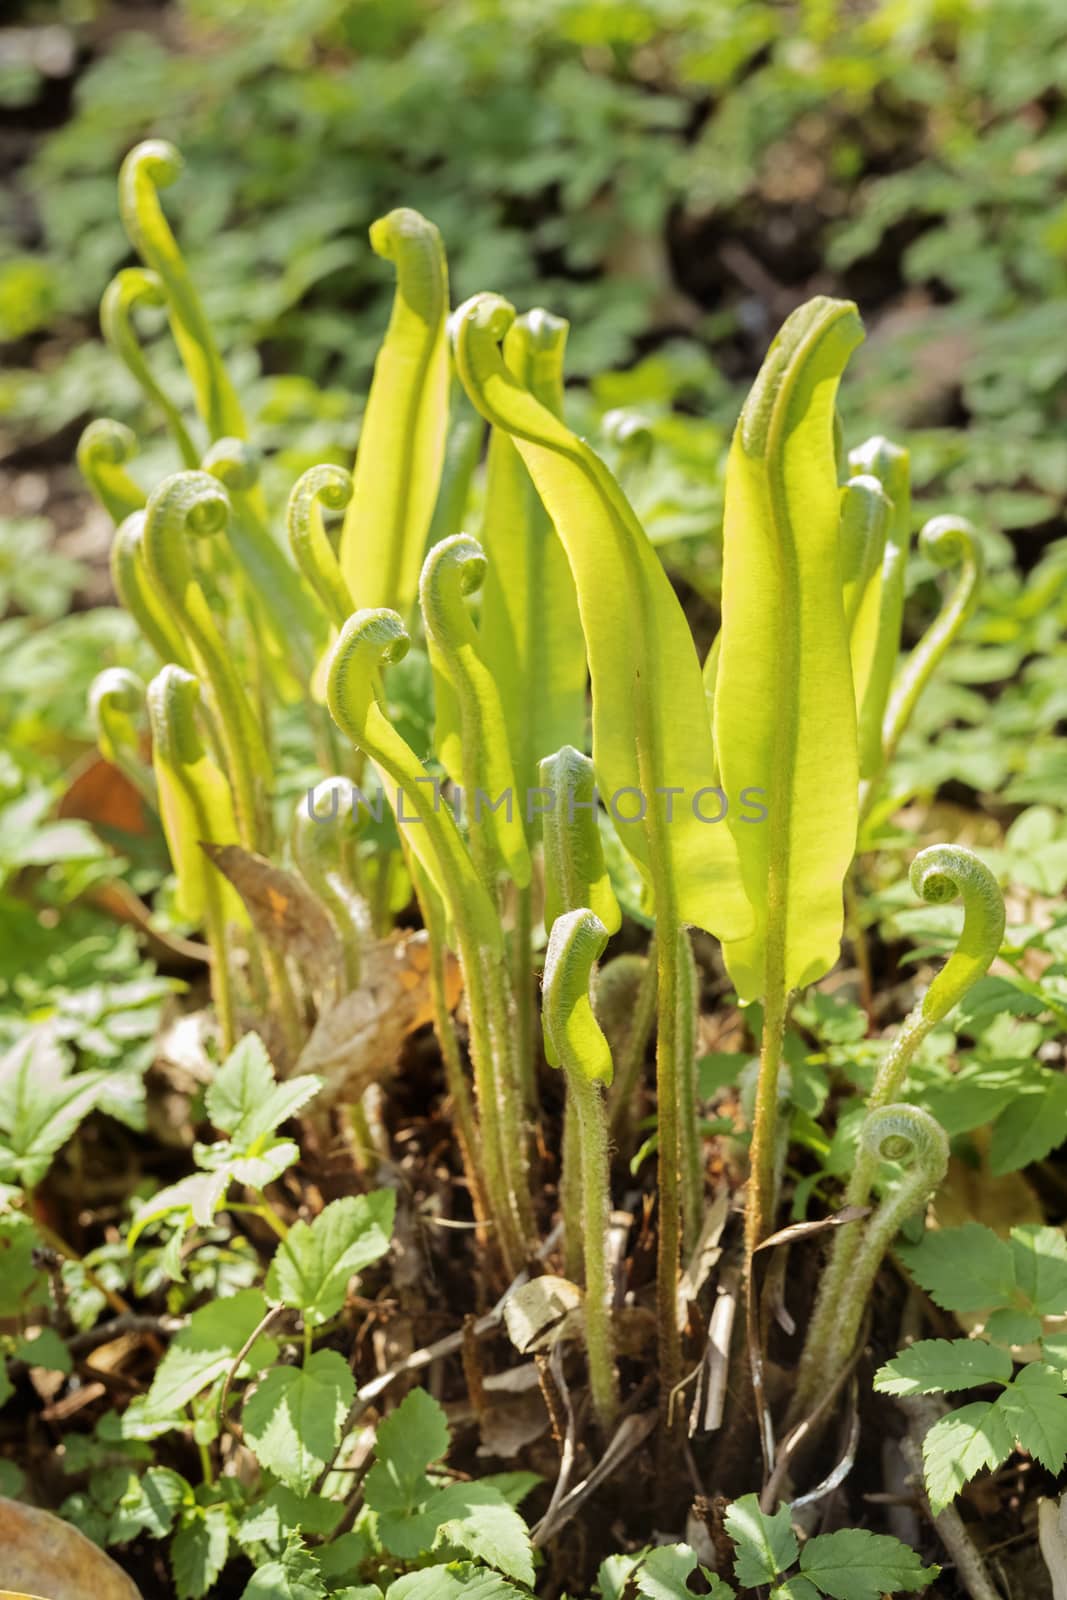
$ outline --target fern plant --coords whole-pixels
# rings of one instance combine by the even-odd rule
[[[392,211],[371,229],[372,249],[395,268],[396,289],[353,464],[316,462],[280,495],[247,437],[246,419],[158,196],[181,167],[172,148],[153,141],[128,155],[120,177],[121,214],[144,267],[119,274],[102,314],[108,338],[170,431],[177,469],[146,493],[130,469],[137,442],[115,423],[92,423],[78,449],[83,473],[116,522],[112,574],[155,662],[150,684],[105,673],[93,691],[101,748],[158,811],[175,867],[177,912],[207,935],[221,1058],[205,1106],[220,1138],[194,1151],[195,1173],[144,1202],[129,1239],[164,1238],[164,1271],[178,1278],[190,1240],[224,1209],[254,1213],[279,1239],[265,1282],[225,1314],[233,1323],[186,1395],[205,1306],[176,1339],[141,1410],[146,1427],[193,1427],[205,1458],[204,1483],[171,1519],[210,1563],[243,1529],[215,1482],[211,1430],[235,1423],[288,1511],[253,1548],[267,1561],[256,1581],[311,1594],[349,1579],[299,1539],[360,1404],[350,1369],[321,1338],[351,1278],[389,1236],[390,1200],[377,1195],[337,1200],[309,1222],[286,1223],[266,1193],[297,1156],[282,1127],[316,1095],[348,1122],[363,1156],[372,1148],[358,1071],[325,1081],[314,1065],[401,909],[415,907],[428,936],[430,1004],[480,1243],[503,1287],[529,1267],[549,1222],[537,1170],[542,1109],[534,973],[543,962],[543,1052],[567,1085],[561,1193],[565,1268],[584,1290],[583,1327],[594,1412],[606,1436],[623,1407],[607,1236],[612,1193],[609,1129],[626,1125],[650,1027],[656,1036],[656,1313],[661,1421],[671,1429],[684,1366],[679,1267],[703,1234],[705,1175],[696,1101],[698,982],[689,929],[714,934],[740,1001],[761,1013],[744,1246],[751,1313],[755,1259],[779,1212],[789,1009],[838,960],[856,844],[884,799],[892,755],[924,687],[972,608],[981,568],[973,529],[943,517],[922,532],[925,553],[958,571],[957,585],[914,653],[898,666],[911,515],[906,453],[878,438],[846,457],[837,410],[838,382],[863,332],[855,306],[821,297],[792,314],[772,346],[739,420],[727,467],[721,631],[702,664],[682,606],[622,486],[563,418],[564,323],[481,293],[449,315],[447,267],[438,230],[413,210]],[[934,1117],[908,1099],[907,1068],[924,1038],[989,968],[1004,935],[1003,908],[994,877],[962,847],[937,846],[915,861],[913,885],[932,904],[962,894],[966,915],[960,945],[888,1048],[869,1098],[848,1202],[870,1213],[838,1234],[802,1357],[793,1413],[802,1418],[852,1353],[875,1276],[902,1223],[922,1209],[946,1170],[947,1138]],[[359,1596],[436,1594],[528,1592],[534,1573],[510,1512],[489,1494],[476,1538],[433,1471],[448,1442],[424,1395],[383,1423],[365,1498],[378,1539],[352,1561]],[[733,1513],[738,1583],[786,1596],[865,1596],[928,1582],[918,1561],[859,1529],[798,1544],[787,1523],[739,1501]],[[133,318],[140,303],[164,307],[197,411],[194,420],[156,380]],[[646,966],[598,965],[625,905],[655,926]],[[648,1594],[688,1575],[688,1555],[650,1554],[621,1580]],[[486,425],[488,451],[479,539],[464,530]],[[421,1410],[434,1451],[412,1452],[404,1409]],[[297,1318],[297,1358],[278,1363],[269,1344]],[[458,961],[470,1075],[447,976]],[[482,1536],[495,1515],[512,1554],[490,1558]],[[610,1019],[615,988],[637,1015],[626,1031]],[[401,1574],[388,1563],[430,1560],[441,1542],[449,1561]],[[152,739],[152,771],[141,758],[142,705]],[[761,1372],[758,1318],[751,1314],[753,1375]]]

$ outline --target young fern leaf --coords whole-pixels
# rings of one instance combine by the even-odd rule
[[[302,688],[313,673],[318,648],[325,642],[326,631],[313,597],[272,537],[264,514],[259,489],[260,460],[258,452],[243,439],[233,437],[216,440],[206,453],[201,467],[225,486],[233,510],[227,526],[227,537],[250,588],[247,602],[254,619],[262,618],[273,658],[284,666],[294,659]]]
[[[592,762],[572,747],[566,746],[539,764],[540,789],[551,796],[549,808],[543,815],[544,867],[544,925],[549,936],[558,918],[567,913],[588,909],[610,936],[621,926],[621,913],[606,869],[595,805],[595,777]],[[579,1113],[569,1094],[565,1115],[560,1192],[564,1227],[565,1264],[568,1277],[579,1279],[583,1273],[585,1228],[582,1209],[582,1149]],[[561,1065],[549,1030],[543,1029],[546,1058],[553,1067]]]
[[[148,642],[164,662],[173,662],[188,669],[193,665],[191,653],[148,569],[144,548],[145,511],[138,510],[126,517],[114,534],[110,556],[110,570],[113,584],[122,605],[134,618]]]
[[[960,1002],[977,981],[985,975],[999,950],[1005,931],[1005,909],[1003,895],[992,872],[975,854],[960,845],[932,845],[918,854],[910,867],[910,882],[915,893],[929,905],[946,904],[959,897],[964,903],[964,925],[955,950],[901,1027],[878,1070],[868,1105],[873,1109],[896,1099],[904,1088],[908,1067],[924,1037]]]
[[[861,713],[872,671],[877,644],[886,531],[893,508],[877,479],[869,475],[859,475],[849,480],[842,490],[840,538],[845,619],[849,642],[857,717]]]
[[[922,1040],[988,970],[1000,947],[1005,925],[1004,899],[990,870],[973,854],[961,846],[937,845],[920,852],[911,865],[911,882],[915,892],[929,904],[944,904],[959,896],[964,900],[964,926],[956,949],[900,1029],[878,1069],[861,1132],[861,1148],[847,1189],[847,1205],[861,1207],[867,1205],[880,1160],[894,1155],[885,1142],[899,1136],[909,1142],[914,1155],[912,1173],[919,1173],[928,1158],[931,1172],[941,1161],[940,1183],[948,1151],[947,1138],[932,1116],[916,1107],[894,1104],[904,1089],[908,1068]],[[861,1233],[853,1226],[838,1231],[806,1342],[793,1416],[800,1417],[824,1381],[820,1374],[834,1374],[848,1357],[862,1314],[862,1304],[885,1250],[906,1210],[887,1212],[886,1201]]]
[[[576,586],[592,681],[594,767],[603,790],[609,794],[619,836],[653,890],[658,927],[659,1015],[657,1060],[660,1212],[657,1272],[661,1405],[666,1417],[671,1392],[681,1373],[675,1306],[680,1236],[678,1002],[678,929],[691,921],[727,939],[750,931],[753,918],[741,885],[736,845],[727,829],[709,827],[700,808],[713,782],[713,753],[700,672],[691,634],[665,572],[624,495],[598,456],[525,388],[505,363],[500,347],[514,321],[514,309],[497,295],[480,295],[467,302],[454,318],[457,369],[472,401],[493,426],[510,433],[563,544]]]
[[[217,345],[185,262],[159,201],[158,190],[170,186],[180,176],[183,164],[177,148],[163,140],[147,140],[136,146],[123,160],[119,180],[120,213],[131,244],[144,263],[156,273],[165,291],[168,316],[178,350],[191,381],[197,407],[212,440],[228,436],[245,437],[248,431],[237,394],[225,370]]]
[[[340,466],[325,464],[313,467],[303,474],[291,491],[287,509],[287,526],[290,548],[296,565],[315,594],[331,624],[340,631],[354,609],[351,594],[323,525],[322,508],[337,511],[343,510],[351,500],[353,492],[352,476]]]
[[[713,762],[698,661],[685,618],[655,551],[614,479],[594,452],[530,393],[505,363],[499,346],[514,322],[514,309],[497,295],[482,294],[467,302],[454,317],[457,366],[470,398],[491,424],[511,435],[564,546],[574,579],[592,678],[594,763],[602,790],[611,797],[619,837],[661,897],[669,880],[678,917],[727,938],[739,937],[753,921],[740,884],[736,848],[728,832],[702,821]]]
[[[959,573],[956,583],[937,616],[906,661],[893,687],[882,728],[883,761],[887,765],[892,759],[900,739],[930,678],[976,605],[983,572],[982,552],[972,525],[961,517],[946,515],[932,519],[924,525],[919,536],[920,549],[937,567],[958,567]]]
[[[606,1110],[602,1091],[610,1084],[613,1070],[610,1047],[594,1015],[590,999],[590,983],[594,965],[606,946],[609,932],[589,909],[577,908],[555,918],[545,959],[543,1017],[547,1055],[566,1072],[569,1114],[576,1120],[580,1161],[581,1218],[586,1281],[585,1329],[592,1400],[600,1424],[605,1430],[612,1425],[619,1407],[611,1317],[612,1283],[606,1247],[610,1213],[610,1186]]]
[[[419,596],[435,684],[436,709],[435,738],[438,754],[450,778],[464,789],[470,811],[470,849],[484,880],[491,889],[498,874],[506,874],[519,889],[530,883],[531,866],[522,817],[522,795],[516,796],[508,737],[498,687],[483,657],[479,638],[464,599],[480,588],[487,567],[484,552],[476,541],[461,533],[441,542],[428,553],[420,578]]]
[[[548,934],[558,916],[581,907],[588,908],[612,935],[621,927],[621,913],[607,869],[595,809],[595,771],[590,759],[567,744],[540,762],[538,773],[540,789],[551,794],[549,806],[541,818],[544,853],[544,924]]]
[[[247,916],[238,895],[200,849],[201,842],[223,845],[237,842],[237,830],[231,793],[225,778],[205,753],[194,721],[201,690],[197,678],[171,663],[148,684],[147,701],[153,740],[153,759],[163,825],[178,884],[178,905],[181,913],[193,923],[203,922],[212,954],[212,987],[225,1051],[232,1050],[236,1036],[235,1010],[228,963],[227,924],[247,925]]]
[[[841,373],[864,333],[853,304],[818,297],[792,314],[773,343],[742,411],[728,458],[725,505],[721,642],[715,680],[714,729],[719,768],[727,796],[754,785],[765,791],[768,817],[761,827],[727,816],[737,842],[744,882],[757,922],[751,936],[724,943],[725,963],[743,1001],[764,997],[763,1042],[754,1116],[746,1238],[750,1257],[774,1218],[779,1069],[788,994],[827,972],[837,958],[843,925],[843,884],[856,847],[858,775],[856,720],[838,543],[841,500],[836,468],[835,403]]]
[[[882,728],[899,652],[903,615],[906,572],[911,533],[910,459],[907,451],[877,435],[850,453],[849,463],[854,473],[873,476],[882,486],[892,506],[887,523],[881,573],[876,639],[859,706],[859,743],[860,777],[867,782],[881,772],[883,761]]]
[[[864,1204],[884,1160],[905,1163],[905,1175],[867,1220],[838,1230],[830,1263],[823,1275],[798,1372],[791,1418],[795,1422],[805,1415],[850,1360],[877,1274],[890,1244],[905,1221],[927,1204],[945,1177],[949,1157],[949,1140],[937,1120],[920,1107],[893,1103],[870,1110],[863,1124],[850,1203]],[[864,1194],[864,1201],[852,1202],[852,1192]]]
[[[523,795],[534,785],[537,762],[545,752],[582,744],[585,726],[586,661],[575,587],[566,555],[512,439],[504,429],[493,428],[489,445],[482,541],[489,563],[484,585],[479,629],[485,663],[498,685],[517,782]],[[568,323],[538,309],[515,320],[502,345],[504,360],[517,379],[554,417],[563,418],[563,359]]]
[[[144,507],[147,499],[145,492],[125,470],[125,464],[137,454],[138,442],[132,430],[117,421],[102,418],[90,422],[81,434],[77,448],[77,464],[84,480],[99,502],[117,524]]]
[[[481,457],[486,430],[485,421],[471,406],[459,381],[453,371],[449,388],[449,419],[439,489],[427,538],[427,548],[463,530],[474,475]]]
[[[495,903],[465,846],[451,809],[440,805],[438,780],[428,777],[416,754],[386,719],[378,698],[378,678],[383,665],[403,659],[411,643],[399,614],[385,609],[357,611],[345,624],[330,657],[327,693],[329,709],[339,728],[376,766],[400,825],[405,827],[410,849],[443,902],[456,939],[468,995],[471,1035],[487,1191],[505,1264],[513,1273],[522,1264],[529,1235],[528,1195],[522,1191],[524,1162],[521,1146],[506,1143],[502,1133],[511,1085],[500,1056],[507,1048],[510,1020],[501,1012],[499,992],[493,974],[503,953],[503,937]]]
[[[413,605],[442,470],[448,420],[449,364],[446,334],[448,307],[447,263],[437,227],[413,210],[400,208],[375,221],[369,233],[373,251],[396,265],[397,285],[390,322],[378,357],[363,419],[354,471],[354,490],[341,534],[340,563],[347,584],[359,608],[389,607],[406,617]]]
[[[142,268],[125,268],[118,273],[105,290],[100,307],[100,321],[105,340],[120,358],[149,401],[162,414],[178,448],[184,468],[193,469],[199,465],[199,453],[188,432],[180,412],[153,374],[133,325],[133,311],[139,303],[158,309],[167,305],[167,296],[161,279],[157,273]]]
[[[89,705],[100,751],[104,759],[121,772],[153,809],[157,807],[157,794],[151,775],[141,758],[139,742],[134,719],[145,707],[145,685],[132,671],[114,666],[98,674],[90,687]]]
[[[232,783],[240,841],[247,850],[269,849],[269,829],[264,800],[272,780],[270,763],[260,728],[230,655],[216,627],[202,590],[196,579],[186,546],[189,536],[210,537],[226,530],[231,515],[227,494],[214,476],[201,472],[181,472],[163,480],[151,497],[145,514],[144,545],[148,569],[159,591],[166,597],[191,647],[199,672],[208,680],[215,700],[229,778]]]
[[[792,314],[772,345],[741,414],[727,465],[722,601],[723,623],[715,695],[715,738],[722,780],[728,796],[754,785],[766,790],[769,816],[765,827],[734,823],[745,884],[758,921],[755,934],[724,946],[727,967],[744,1000],[806,985],[829,970],[837,958],[842,928],[842,884],[854,852],[858,779],[855,718],[838,551],[840,504],[833,436],[835,396],[844,365],[864,335],[854,305],[818,297]]]
[[[420,759],[387,719],[379,699],[378,676],[383,666],[401,661],[410,649],[410,638],[398,613],[383,609],[358,611],[346,621],[330,658],[327,694],[330,711],[339,728],[375,765],[400,826],[406,827],[411,849],[442,898],[452,919],[458,906],[494,956],[502,954],[502,934],[493,902],[473,865],[450,808],[441,804],[437,781],[428,777]]]

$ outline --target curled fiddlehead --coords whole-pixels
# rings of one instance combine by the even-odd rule
[[[539,762],[540,794],[547,804],[542,814],[545,885],[544,923],[548,933],[557,917],[579,907],[589,907],[611,934],[621,926],[621,914],[605,864],[600,831],[597,820],[595,774],[592,761],[573,747],[568,745]]]
[[[162,281],[157,273],[141,268],[125,268],[118,273],[105,290],[100,309],[101,328],[107,342],[123,362],[148,399],[162,414],[174,438],[186,468],[195,468],[198,463],[198,453],[179,411],[152,373],[133,324],[133,313],[138,303],[159,309],[167,304],[167,299]]]
[[[480,587],[487,567],[482,547],[467,535],[455,535],[431,549],[421,571],[419,594],[437,695],[435,736],[438,752],[449,776],[464,788],[471,811],[470,834],[472,855],[487,884],[492,884],[498,872],[505,872],[520,889],[530,882],[531,866],[522,817],[524,797],[517,795],[499,690],[482,657],[478,636],[464,599]]]
[[[320,781],[300,802],[294,815],[291,835],[294,857],[305,879],[323,901],[331,915],[342,942],[345,979],[350,990],[359,983],[361,951],[371,932],[368,908],[343,870],[345,860],[360,831],[361,821],[353,804],[353,784],[336,775]]]
[[[906,661],[893,687],[883,724],[882,739],[884,762],[888,764],[931,676],[976,605],[983,571],[982,552],[972,525],[962,517],[947,515],[932,519],[924,525],[919,537],[920,550],[939,568],[958,568],[958,578],[937,616]]]
[[[459,949],[471,1021],[471,1039],[488,1195],[505,1264],[513,1272],[523,1262],[531,1228],[523,1142],[515,1133],[505,1139],[504,1123],[514,1121],[515,1110],[508,1052],[513,1031],[498,985],[504,939],[495,904],[465,845],[451,809],[441,805],[438,780],[428,777],[419,759],[383,713],[377,694],[382,667],[405,657],[411,641],[398,613],[383,608],[358,611],[346,621],[330,657],[326,701],[339,728],[377,767],[408,846],[442,900]]]
[[[162,594],[168,599],[189,642],[198,669],[209,682],[216,703],[242,844],[252,850],[269,847],[269,829],[263,800],[270,782],[270,764],[263,737],[243,686],[212,617],[205,597],[195,576],[187,545],[190,537],[209,537],[225,532],[231,516],[228,495],[215,477],[205,472],[181,472],[164,479],[152,495],[145,514],[144,545],[148,570]]]
[[[955,950],[900,1029],[878,1071],[868,1106],[873,1110],[896,1099],[903,1087],[909,1065],[923,1039],[987,972],[1000,947],[1005,927],[1005,908],[1002,894],[992,872],[974,853],[961,846],[943,844],[928,847],[917,856],[911,865],[910,880],[915,893],[929,904],[944,904],[961,897],[964,905],[964,926]],[[864,1203],[854,1197],[856,1177],[849,1202]]]
[[[870,781],[882,770],[882,727],[900,647],[906,571],[911,533],[910,462],[908,452],[880,435],[868,440],[851,453],[849,461],[853,473],[873,476],[882,486],[892,506],[886,526],[875,642],[865,685],[858,701],[860,768],[861,780]]]
[[[592,762],[572,746],[566,745],[542,761],[539,768],[540,799],[545,802],[541,817],[544,852],[544,924],[549,935],[558,917],[583,908],[611,934],[621,925],[621,913],[606,870],[596,811],[595,775]],[[560,1190],[564,1227],[565,1269],[569,1277],[580,1278],[584,1253],[581,1196],[582,1155],[578,1112],[572,1098],[567,1105],[564,1128]],[[543,1030],[547,1055],[552,1064],[559,1065],[548,1023]]]
[[[555,918],[545,959],[544,977],[543,1021],[549,1062],[577,1073],[587,1081],[610,1085],[613,1073],[610,1046],[594,1014],[590,994],[592,969],[606,947],[609,931],[591,909],[578,907]]]
[[[855,1191],[868,1197],[883,1161],[895,1161],[906,1167],[902,1180],[888,1192],[866,1222],[851,1224],[837,1232],[832,1257],[821,1283],[801,1362],[791,1416],[795,1420],[805,1415],[850,1358],[873,1284],[885,1255],[902,1224],[928,1202],[944,1179],[949,1159],[949,1141],[942,1127],[930,1113],[912,1104],[888,1104],[869,1111],[862,1128],[855,1172]]]
[[[351,474],[339,466],[323,464],[311,468],[298,480],[289,497],[287,512],[287,525],[290,548],[297,566],[317,596],[330,622],[340,630],[354,610],[351,594],[323,525],[322,508],[335,511],[343,510],[352,499],[353,483]]]
[[[126,517],[117,528],[111,545],[110,566],[112,581],[121,604],[134,618],[145,637],[163,661],[171,661],[189,669],[192,664],[191,654],[148,569],[144,549],[145,511],[138,510]]]
[[[145,493],[125,469],[126,463],[137,454],[138,443],[133,431],[123,424],[111,419],[101,418],[89,423],[81,434],[77,448],[77,461],[80,472],[93,494],[116,523],[142,509],[147,501]]]
[[[546,1052],[551,1062],[562,1066],[567,1078],[568,1110],[575,1115],[580,1169],[580,1212],[586,1283],[585,1328],[593,1404],[602,1427],[610,1427],[619,1405],[610,1309],[612,1289],[607,1250],[610,1198],[607,1128],[603,1089],[612,1079],[611,1049],[595,1017],[589,995],[594,966],[607,944],[608,932],[601,920],[588,908],[576,908],[555,918],[545,959],[543,1012]]]
[[[89,706],[101,756],[124,775],[153,809],[156,804],[156,794],[153,782],[141,759],[139,741],[134,720],[145,708],[145,685],[134,673],[124,668],[111,667],[98,674],[90,687]]]
[[[449,365],[446,335],[449,276],[439,230],[413,209],[400,208],[375,221],[369,233],[373,251],[396,266],[396,289],[390,321],[379,353],[363,419],[354,471],[354,490],[341,535],[340,562],[348,586],[360,607],[393,607],[406,616],[416,596],[420,567],[435,506],[444,456],[448,416]]]
[[[285,699],[293,699],[291,678],[294,663],[300,690],[304,689],[315,666],[317,647],[324,642],[325,632],[315,601],[292,569],[270,532],[260,488],[261,456],[257,449],[241,437],[217,438],[204,457],[202,467],[225,486],[233,512],[226,532],[246,588],[244,605],[260,633],[275,667],[274,676]]]
[[[224,845],[234,843],[237,835],[232,796],[225,778],[204,751],[196,721],[200,697],[199,679],[175,664],[167,664],[148,686],[147,703],[153,739],[153,761],[158,787],[161,817],[178,884],[178,906],[191,922],[203,922],[212,954],[212,987],[225,1051],[232,1048],[236,1034],[235,1007],[228,961],[228,923],[247,924],[247,918],[238,896],[200,848],[201,842]]]
[[[884,552],[886,526],[891,509],[889,499],[878,480],[869,474],[860,474],[850,479],[842,488],[841,520],[839,537],[842,565],[843,594],[846,625],[851,634],[871,578],[879,571]]]
[[[174,184],[182,170],[182,158],[176,148],[164,140],[147,140],[136,146],[124,159],[119,178],[120,213],[131,243],[146,265],[155,271],[165,291],[167,308],[174,339],[193,386],[196,403],[213,440],[227,435],[244,436],[247,430],[237,394],[225,370],[215,340],[181,251],[160,205],[158,190]]]

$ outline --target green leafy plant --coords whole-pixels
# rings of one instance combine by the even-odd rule
[[[926,1489],[935,1514],[950,1502],[979,1470],[998,1468],[1016,1446],[1032,1454],[1048,1471],[1059,1475],[1067,1458],[1067,1378],[1063,1369],[1067,1348],[1060,1332],[1043,1333],[1043,1319],[1067,1316],[1067,1243],[1061,1230],[1032,1224],[1013,1228],[1008,1240],[973,1222],[962,1227],[927,1232],[918,1245],[901,1248],[901,1256],[920,1285],[947,1311],[984,1314],[984,1338],[921,1340],[907,1347],[875,1374],[876,1392],[906,1397],[997,1387],[1000,1391],[995,1400],[975,1400],[946,1412],[927,1429],[923,1445]],[[1037,1345],[1039,1356],[1015,1368],[1014,1348]]]
[[[485,1277],[506,1316],[550,1222],[540,1171],[552,1109],[534,1027],[534,970],[543,961],[544,1056],[563,1070],[562,1253],[586,1349],[589,1392],[609,1464],[636,1430],[609,1249],[612,1125],[628,1128],[652,1024],[656,1029],[655,1118],[642,1153],[656,1152],[656,1329],[662,1449],[677,1422],[688,1336],[679,1289],[697,1301],[719,1243],[705,1204],[705,1132],[743,1133],[702,1103],[738,1083],[751,1137],[745,1252],[748,1331],[767,1475],[766,1510],[745,1496],[727,1514],[737,1584],[797,1600],[863,1600],[928,1584],[935,1572],[887,1536],[852,1528],[799,1543],[782,1490],[763,1375],[756,1260],[778,1217],[791,1137],[826,1159],[796,1185],[798,1211],[852,1165],[844,1215],[809,1323],[789,1420],[807,1425],[850,1363],[884,1256],[939,1189],[950,1153],[936,1098],[952,1092],[929,1066],[941,1027],[991,981],[1047,1011],[1055,991],[1016,960],[1012,980],[986,979],[1006,932],[996,875],[962,846],[934,845],[912,863],[912,884],[928,910],[963,899],[963,930],[945,965],[889,1041],[865,1040],[862,1013],[821,991],[864,886],[852,870],[857,847],[878,841],[894,795],[893,763],[937,667],[971,614],[982,568],[973,531],[956,516],[928,523],[920,547],[931,564],[957,567],[957,585],[912,653],[901,658],[911,517],[906,455],[878,437],[847,458],[836,408],[841,374],[863,331],[851,302],[818,298],[787,319],[742,410],[726,472],[721,631],[702,665],[686,613],[634,504],[653,432],[623,418],[604,459],[563,419],[563,323],[477,294],[448,319],[448,273],[439,230],[413,210],[392,211],[374,227],[371,247],[395,265],[396,291],[352,473],[330,458],[289,468],[249,444],[244,404],[158,199],[179,160],[156,141],[125,158],[121,213],[144,268],[123,269],[104,306],[110,341],[172,437],[150,492],[135,478],[136,440],[117,423],[92,424],[79,449],[85,475],[114,522],[115,584],[143,636],[138,673],[116,664],[95,681],[91,710],[102,755],[124,774],[168,847],[173,878],[145,919],[170,906],[182,930],[207,936],[216,1036],[209,1036],[192,1172],[138,1200],[119,1242],[127,1273],[149,1273],[181,1318],[147,1392],[113,1415],[93,1446],[116,1445],[125,1477],[90,1483],[69,1509],[106,1540],[167,1536],[181,1600],[207,1594],[236,1550],[258,1566],[247,1593],[521,1596],[537,1577],[515,1481],[463,1481],[441,1466],[450,1441],[440,1406],[418,1389],[377,1423],[374,1466],[355,1451],[362,1420],[381,1390],[360,1385],[344,1345],[352,1280],[386,1254],[396,1204],[392,1188],[316,1201],[292,1220],[293,1173],[303,1149],[347,1127],[361,1183],[395,1180],[363,1091],[397,1069],[402,1033],[368,1070],[353,1037],[384,952],[403,953],[393,921],[422,919],[427,955],[418,1018],[433,1021]],[[17,1299],[48,1303],[41,1273],[21,1270],[35,1187],[82,1117],[109,1105],[96,1067],[51,1073],[36,1115],[0,1111],[16,1198]],[[698,1061],[700,985],[717,960],[688,930],[713,934],[760,1055],[751,1073],[736,1053]],[[683,1594],[697,1559],[676,1546],[603,1570],[602,1593]],[[202,1478],[140,1476],[134,1446],[170,1435],[196,1448]],[[197,415],[139,340],[133,314],[164,310]],[[250,1259],[211,1268],[226,1213],[250,1228]],[[626,913],[654,934],[644,958],[624,948],[596,971]],[[45,1327],[9,1352],[15,1365],[63,1359]],[[253,1458],[248,1483],[220,1468],[234,1438]],[[1021,1374],[997,1417],[1052,1382]],[[811,1063],[802,1031],[839,1053]],[[867,1097],[831,1097],[831,1071]],[[584,754],[587,671],[591,686],[592,756]],[[490,430],[483,494],[476,464],[485,423]],[[314,1135],[289,1128],[316,1099]],[[569,1411],[563,1450],[572,1458],[579,1423]],[[728,1575],[704,1575],[714,1594],[731,1593]],[[475,508],[482,539],[458,531]]]

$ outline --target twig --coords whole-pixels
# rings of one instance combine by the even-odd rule
[[[216,1408],[216,1419],[220,1429],[223,1423],[231,1388],[241,1366],[257,1341],[286,1308],[280,1304],[269,1308],[263,1317],[246,1339],[226,1373]]]

